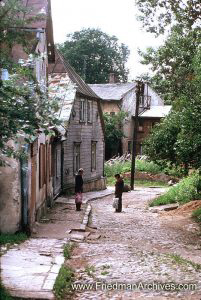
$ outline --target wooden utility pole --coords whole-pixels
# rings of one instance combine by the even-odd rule
[[[138,122],[138,116],[139,110],[140,96],[143,96],[144,92],[144,83],[139,81],[137,81],[136,88],[136,100],[135,115],[133,133],[132,149],[132,153],[131,170],[131,190],[134,190],[134,182],[135,164],[135,160],[137,152],[136,150],[137,146],[137,140]]]

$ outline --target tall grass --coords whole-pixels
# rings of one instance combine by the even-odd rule
[[[122,174],[131,171],[131,162],[129,161],[122,163],[116,163],[110,166],[106,163],[105,164],[105,173],[107,177],[109,177],[113,176],[118,173]],[[146,172],[154,174],[160,173],[162,172],[162,168],[152,162],[150,162],[142,160],[136,160],[136,170],[139,171]]]
[[[193,210],[192,217],[199,223],[200,223],[201,226],[201,207],[199,208],[194,211]]]
[[[189,202],[189,201],[199,199],[200,196],[201,198],[200,182],[201,178],[200,178],[198,173],[193,173],[193,174],[187,177],[180,181],[177,185],[172,187],[164,194],[153,200],[150,205],[151,206],[163,205],[168,204],[179,202],[181,204],[183,204]]]

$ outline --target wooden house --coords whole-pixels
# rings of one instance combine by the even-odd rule
[[[84,191],[106,189],[104,175],[104,126],[100,99],[92,90],[81,78],[69,64],[68,62],[64,60],[60,53],[56,52],[55,64],[51,64],[49,67],[49,77],[50,95],[60,100],[60,108],[58,114],[63,123],[58,130],[61,136],[60,143],[54,146],[56,155],[54,160],[58,167],[61,161],[62,168],[57,173],[57,179],[54,179],[58,189],[61,182],[62,191],[74,191],[75,175],[81,167],[84,169],[84,173],[83,177],[84,181]]]
[[[124,137],[121,142],[121,148],[117,150],[117,154],[121,155],[127,152],[131,152],[134,123],[135,110],[136,106],[136,93],[135,91],[136,85],[135,81],[130,83],[119,83],[97,84],[90,84],[91,89],[101,98],[101,104],[103,113],[108,113],[113,115],[121,111],[125,111],[128,115],[125,120],[123,126]],[[160,96],[147,84],[145,84],[144,93],[140,100],[139,115],[139,119],[137,149],[137,154],[143,154],[142,145],[143,141],[149,133],[155,122],[160,122],[160,119],[165,117],[169,112],[172,106],[166,106]]]

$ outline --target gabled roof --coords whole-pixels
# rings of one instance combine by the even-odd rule
[[[50,6],[50,1],[48,0],[22,0],[22,5],[28,9],[28,13],[26,13],[23,17],[25,20],[33,17],[36,18],[37,16],[38,20],[36,20],[27,25],[28,28],[36,28],[34,29],[41,28],[46,28],[47,24],[48,6],[49,4]]]
[[[103,84],[89,84],[90,88],[101,98],[106,101],[110,101],[114,100],[118,101],[121,100],[124,95],[128,92],[134,88],[135,88],[136,84],[135,82],[131,83],[121,83]]]
[[[55,55],[54,50],[54,46],[53,29],[51,11],[51,1],[49,0],[21,0],[22,4],[28,9],[28,13],[22,15],[20,18],[27,19],[31,18],[35,18],[35,20],[26,24],[26,28],[24,29],[42,30],[46,29],[47,42],[47,46],[48,58],[49,62],[54,62]]]
[[[58,115],[63,122],[62,126],[58,127],[58,131],[62,134],[61,128],[67,129],[76,94],[79,93],[80,95],[88,98],[97,100],[98,109],[103,130],[104,130],[104,126],[103,115],[100,103],[100,99],[81,78],[69,64],[69,63],[65,61],[60,53],[55,49],[56,57],[54,64],[49,64],[49,83],[50,91],[49,93],[50,97],[56,97],[60,99],[60,107]]]
[[[97,95],[82,79],[75,71],[71,65],[66,61],[58,50],[55,50],[56,57],[55,58],[55,64],[50,64],[48,73],[50,74],[55,73],[59,74],[64,73],[68,74],[69,77],[72,82],[76,85],[75,87],[77,92],[82,95],[85,96],[92,98],[101,99]]]
[[[139,117],[144,118],[163,118],[167,116],[169,114],[172,107],[171,105],[166,105],[162,106],[152,106],[151,108],[146,110],[139,114]]]

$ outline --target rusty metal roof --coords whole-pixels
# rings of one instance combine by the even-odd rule
[[[153,106],[149,109],[146,110],[139,114],[139,117],[144,118],[163,118],[167,116],[170,112],[172,107],[171,105],[166,105],[162,106]]]
[[[137,83],[134,82],[130,83],[121,83],[103,84],[89,84],[90,88],[101,98],[106,101],[112,101],[117,100],[115,101],[120,101],[125,94],[134,88],[135,88],[136,84]]]
[[[72,66],[66,61],[58,50],[55,50],[56,55],[55,60],[55,64],[50,64],[49,69],[49,74],[56,73],[67,73],[70,79],[76,86],[76,91],[81,94],[81,95],[86,96],[91,98],[100,99],[100,98],[82,79],[76,72]]]

